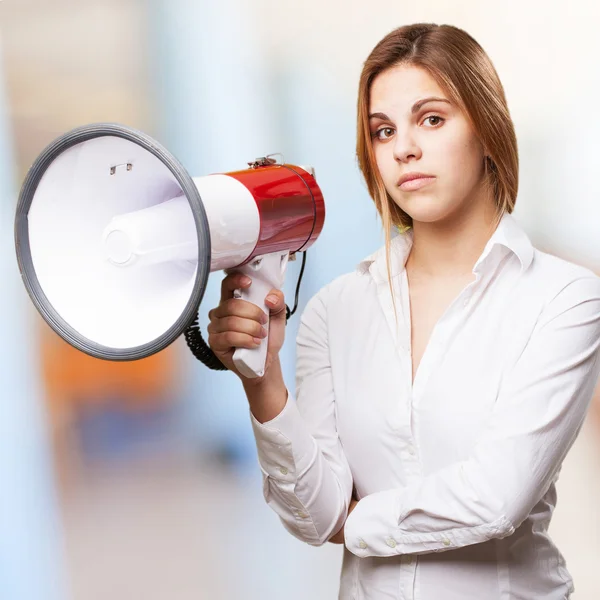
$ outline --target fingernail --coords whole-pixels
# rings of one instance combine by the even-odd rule
[[[254,337],[253,340],[255,343],[256,344],[261,344],[262,342],[263,341],[259,338]]]
[[[268,295],[266,299],[268,303],[269,303],[273,305],[277,304],[278,299],[277,296],[273,295]]]
[[[241,283],[242,285],[246,285],[250,284],[252,280],[249,277],[245,276],[241,278]]]

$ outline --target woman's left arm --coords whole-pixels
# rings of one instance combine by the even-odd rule
[[[586,277],[570,282],[545,308],[527,345],[510,373],[506,376],[488,425],[468,458],[453,464],[405,488],[382,491],[363,497],[348,517],[344,527],[345,544],[356,556],[392,556],[405,553],[418,554],[448,550],[511,535],[548,490],[583,423],[597,382],[600,368],[600,277]]]

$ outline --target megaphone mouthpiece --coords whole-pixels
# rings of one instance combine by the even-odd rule
[[[113,217],[105,229],[102,235],[106,256],[111,263],[118,266],[145,265],[177,260],[197,261],[198,255],[198,246],[197,235],[191,208],[185,196],[181,195],[174,198],[147,208]]]

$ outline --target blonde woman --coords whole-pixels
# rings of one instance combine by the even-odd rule
[[[318,292],[307,305],[298,332],[295,400],[284,384],[278,356],[284,338],[285,314],[282,294],[273,290],[267,371],[261,379],[249,380],[240,375],[248,400],[264,483],[264,497],[290,533],[309,544],[344,543],[340,599],[493,600],[509,599],[564,600],[575,589],[562,555],[547,533],[556,500],[555,483],[562,463],[582,424],[600,372],[600,278],[588,270],[535,249],[512,215],[518,188],[518,155],[515,134],[501,82],[488,56],[473,38],[459,28],[420,23],[395,29],[376,45],[364,65],[359,85],[357,143],[358,161],[386,233],[385,246]],[[233,347],[252,347],[263,334],[259,308],[232,297],[232,289],[249,284],[236,275],[224,279],[221,304],[210,312],[209,344],[231,371]]]

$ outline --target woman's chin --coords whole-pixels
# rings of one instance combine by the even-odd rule
[[[445,219],[451,211],[449,207],[434,197],[423,195],[419,197],[416,196],[409,201],[399,204],[403,211],[407,213],[414,221],[430,223]]]

